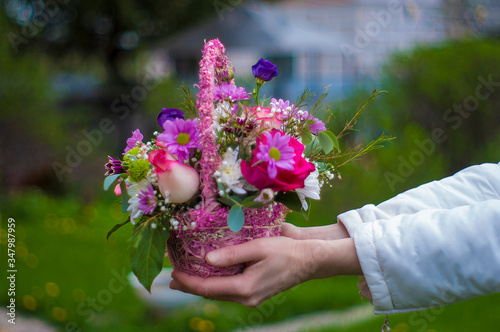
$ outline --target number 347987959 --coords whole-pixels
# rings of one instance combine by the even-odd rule
[[[14,268],[15,264],[15,240],[16,242],[15,235],[15,225],[16,227],[15,221],[12,217],[8,219],[7,231],[8,239],[7,238],[8,244],[7,242],[8,251],[7,256],[9,257],[8,262],[10,268]]]

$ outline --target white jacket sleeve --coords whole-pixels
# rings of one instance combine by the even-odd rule
[[[429,183],[401,194],[377,206],[370,205],[341,214],[338,218],[346,227],[354,239],[359,260],[371,294],[375,313],[382,314],[419,310],[460,301],[483,295],[500,292],[500,164],[484,164],[467,168],[451,177]]]

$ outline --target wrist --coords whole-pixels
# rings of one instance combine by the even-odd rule
[[[307,240],[309,248],[309,256],[311,260],[311,279],[319,279],[342,275],[363,275],[354,243],[353,238],[343,238],[345,239],[333,240]]]
[[[348,238],[349,235],[343,224],[339,223],[329,225],[313,227],[297,227],[291,224],[285,223],[282,228],[282,235],[288,237],[299,240],[317,239],[322,240],[335,240],[339,239]]]

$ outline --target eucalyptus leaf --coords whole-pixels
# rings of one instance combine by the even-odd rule
[[[139,224],[134,231],[134,234],[132,238],[132,246],[130,254],[131,266],[132,270],[142,285],[150,292],[153,281],[161,271],[166,249],[166,241],[169,234],[168,230],[163,228],[160,223],[155,223],[156,227],[151,225],[157,220],[152,221],[147,221]]]
[[[302,130],[301,136],[302,140],[302,144],[305,145],[309,144],[312,140],[312,135],[308,127],[304,127]]]
[[[114,182],[121,174],[114,174],[107,176],[104,181],[104,190],[108,190],[109,188]]]
[[[328,130],[324,130],[326,131],[322,131],[326,134],[331,138],[333,143],[333,147],[337,149],[338,150],[340,150],[340,148],[337,136],[335,134]]]
[[[318,133],[318,138],[321,146],[324,152],[327,154],[333,149],[334,145],[333,141],[332,140],[329,135],[322,131]]]
[[[229,227],[233,232],[237,232],[241,230],[244,224],[244,213],[242,207],[239,205],[233,205],[229,211],[227,218],[227,222]]]
[[[131,222],[130,221],[129,219],[128,219],[124,221],[124,222],[116,224],[107,234],[107,240],[109,240],[109,237],[117,230],[123,226]]]
[[[315,136],[313,136],[312,141],[308,144],[305,146],[304,153],[305,156],[309,156],[316,150],[319,145],[319,141],[317,137]]]

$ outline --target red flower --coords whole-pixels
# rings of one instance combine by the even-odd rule
[[[259,153],[261,144],[268,144],[266,135],[262,134],[256,138],[257,147],[252,152],[252,158],[249,165],[244,159],[240,164],[242,173],[248,183],[260,190],[269,188],[276,192],[284,192],[293,190],[304,187],[304,182],[308,175],[315,170],[315,166],[307,161],[301,156],[304,149],[303,145],[293,137],[290,138],[289,144],[294,150],[295,155],[293,158],[294,162],[293,166],[293,170],[278,168],[276,177],[272,180],[268,174],[268,162],[262,162],[256,164],[260,159],[256,156]]]

